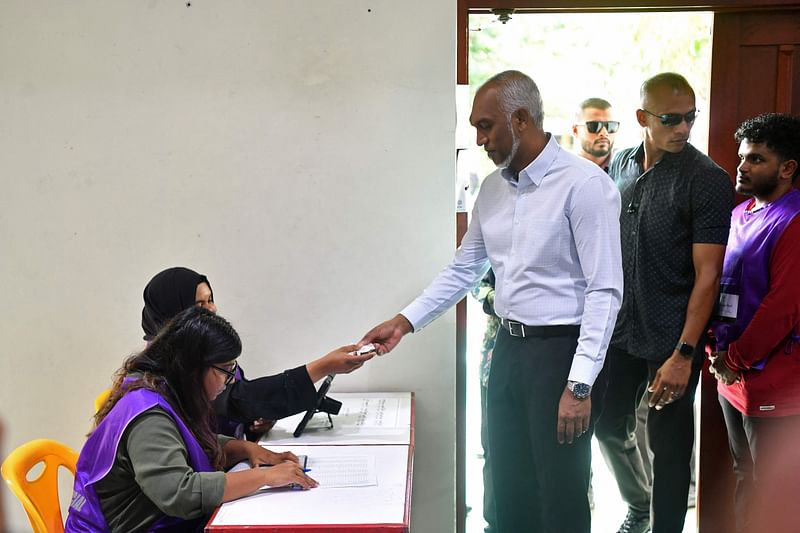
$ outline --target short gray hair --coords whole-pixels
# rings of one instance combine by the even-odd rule
[[[534,124],[537,128],[542,129],[544,116],[542,99],[536,83],[528,76],[520,71],[508,70],[495,75],[484,83],[479,90],[491,85],[497,88],[499,96],[499,103],[510,124],[513,113],[520,109],[525,109],[532,118]]]

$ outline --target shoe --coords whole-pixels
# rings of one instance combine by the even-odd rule
[[[641,515],[629,510],[627,515],[624,521],[620,527],[617,533],[645,533],[650,531],[650,522],[649,515]]]

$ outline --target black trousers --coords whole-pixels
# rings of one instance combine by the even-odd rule
[[[483,516],[486,523],[484,533],[496,533],[495,523],[496,523],[495,497],[492,480],[492,458],[489,446],[488,427],[487,404],[487,392],[488,388],[481,383],[480,387],[481,397],[481,414],[480,437],[484,461],[482,470],[483,484]]]
[[[718,396],[725,420],[736,481],[734,509],[737,533],[795,533],[800,530],[800,507],[797,502],[800,490],[800,415],[780,417],[753,417],[744,415],[730,404],[724,397]]]
[[[647,477],[640,455],[636,449],[635,431],[637,406],[662,363],[644,359],[609,347],[604,370],[608,378],[608,386],[600,417],[596,425],[596,435],[602,452],[617,481],[620,492],[632,511],[644,514],[650,512],[652,533],[681,533],[684,526],[691,473],[691,460],[694,438],[694,396],[702,365],[702,357],[696,356],[685,393],[681,398],[659,410],[651,408],[648,414],[646,429],[653,460],[652,467],[652,495],[648,486]]]
[[[558,403],[565,387],[577,344],[577,333],[547,337],[514,338],[501,327],[494,350],[487,394],[489,433],[496,512],[496,524],[498,533],[590,533],[591,517],[587,494],[591,459],[591,429],[570,444],[559,444],[557,440]]]

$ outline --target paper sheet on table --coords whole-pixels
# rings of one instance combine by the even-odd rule
[[[409,444],[411,439],[411,393],[332,393],[331,397],[343,403],[339,414],[333,417],[333,429],[329,429],[328,417],[319,412],[307,423],[306,430],[300,438],[293,438],[293,432],[304,413],[298,414],[278,421],[273,429],[259,443],[266,446],[282,445],[313,444],[325,445],[332,444]]]
[[[321,489],[326,488],[360,487],[377,485],[377,480],[374,456],[358,455],[347,456],[307,457],[306,467],[309,471],[308,475],[318,482]],[[230,469],[229,472],[243,471],[252,467],[246,462],[240,462]],[[273,488],[265,485],[258,490],[265,490]]]
[[[319,483],[319,488],[332,488],[373,486],[377,485],[374,456],[358,455],[348,456],[309,457],[307,464],[309,471],[308,475]]]
[[[275,452],[291,451],[297,455],[307,455],[309,459],[321,457],[373,456],[378,485],[371,486],[334,488],[325,491],[321,487],[305,491],[283,489],[260,491],[254,495],[223,504],[211,522],[210,526],[231,526],[235,529],[244,526],[256,526],[262,530],[291,531],[293,525],[298,525],[297,531],[303,530],[310,525],[338,525],[330,530],[351,531],[346,525],[359,524],[403,524],[407,513],[407,498],[410,494],[410,447],[405,445],[328,446],[324,445],[296,445],[290,446],[275,446],[269,449]],[[311,477],[315,474],[312,466]]]
[[[401,400],[397,398],[363,398],[356,402],[344,402],[333,425],[342,420],[348,427],[357,428],[383,428],[392,429],[400,427]],[[326,417],[315,415],[307,425],[307,428],[327,428],[329,423]]]

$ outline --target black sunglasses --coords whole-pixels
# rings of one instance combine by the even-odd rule
[[[685,114],[676,113],[658,114],[653,113],[645,109],[640,110],[659,119],[664,126],[672,127],[678,125],[684,121],[690,125],[694,122],[698,113],[698,110],[693,110]]]
[[[236,378],[236,370],[238,366],[238,363],[234,363],[234,365],[231,370],[228,370],[215,365],[211,365],[214,369],[226,375],[225,384],[226,386],[234,382]]]
[[[599,133],[601,129],[605,128],[609,134],[616,133],[619,129],[620,122],[616,121],[587,121],[583,124],[577,124],[580,126],[585,126],[588,132],[594,134]]]

